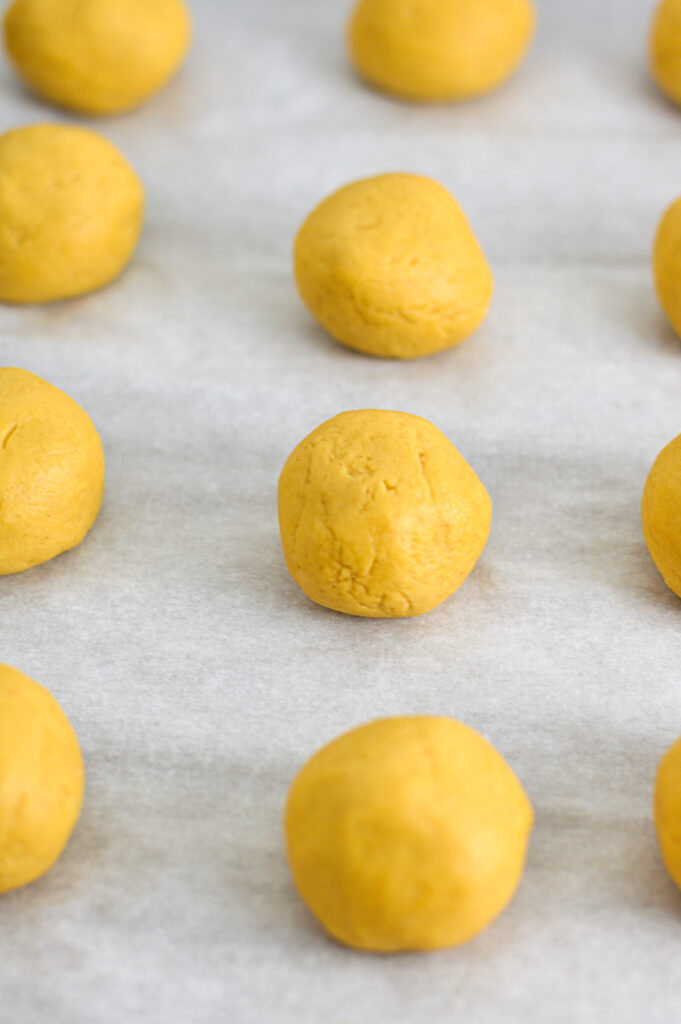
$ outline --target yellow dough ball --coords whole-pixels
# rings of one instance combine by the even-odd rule
[[[425,177],[409,174],[387,174],[352,183],[331,195],[310,214],[297,235],[294,254],[296,280],[301,297],[314,317],[334,338],[349,347],[371,355],[407,359],[428,355],[458,345],[475,331],[487,313],[493,290],[493,274],[460,206],[443,186]]]
[[[649,40],[649,63],[652,76],[659,88],[674,102],[681,105],[681,0],[662,0],[655,9],[652,22]]]
[[[667,584],[674,593],[681,597],[681,434],[664,448],[655,461],[645,484],[642,502],[642,521],[645,540],[654,562]]]
[[[138,106],[163,87],[182,63],[191,42],[191,17],[183,0],[15,0],[6,14],[4,26],[6,47],[19,74],[37,94],[53,103],[78,112],[99,115],[119,113]]]
[[[348,29],[348,42],[351,58],[359,74],[374,86],[407,99],[423,101],[462,100],[494,90],[514,72],[527,53],[535,31],[536,17],[534,5],[527,0],[378,0],[358,0]]]
[[[378,618],[416,616],[435,608],[462,585],[484,548],[490,529],[491,501],[482,483],[454,446],[432,423],[418,416],[393,411],[363,410],[342,413],[318,427],[297,446],[286,462],[279,481],[279,519],[283,549],[289,572],[308,597],[322,606],[353,615]]]
[[[658,841],[666,868],[677,886],[681,889],[681,737],[670,748],[662,758],[659,764],[656,778],[654,796],[654,818]]]
[[[95,521],[101,504],[104,487],[104,455],[98,434],[90,418],[80,406],[67,395],[42,379],[22,369],[2,368],[0,372],[0,575],[17,573],[44,562],[79,544]]]
[[[377,720],[348,732],[321,749],[305,764],[290,789],[285,818],[288,857],[296,885],[305,903],[331,935],[348,945],[372,951],[429,950],[464,943],[485,928],[511,900],[522,874],[533,817],[532,807],[517,777],[494,747],[474,730],[450,718],[419,716]]]
[[[681,197],[668,207],[661,219],[656,232],[653,251],[653,270],[657,295],[663,309],[677,334],[681,337]]]
[[[83,799],[84,779],[83,763],[77,737],[61,707],[49,692],[24,674],[6,665],[0,665],[0,893],[31,883],[47,872],[59,858],[71,835],[79,816]]]
[[[112,144],[96,133],[77,127],[48,124],[22,128],[0,136],[0,301],[15,303],[42,303],[86,294],[106,284],[119,275],[132,256],[140,235],[144,211],[144,190],[135,172]]]

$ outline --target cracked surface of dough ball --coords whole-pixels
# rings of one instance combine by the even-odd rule
[[[461,586],[481,554],[490,531],[491,499],[477,475],[447,438],[432,423],[420,417],[399,412],[364,410],[345,412],[322,424],[302,441],[287,459],[279,481],[279,518],[283,550],[289,572],[308,597],[322,606],[353,615],[378,618],[415,616],[435,608]]]
[[[662,92],[677,105],[681,105],[681,0],[663,0],[657,6],[653,15],[649,39],[649,64],[652,77]]]
[[[659,223],[656,233],[653,251],[653,272],[658,299],[675,332],[681,337],[681,197],[666,209]]]
[[[80,543],[95,521],[101,504],[104,487],[104,456],[99,436],[89,416],[73,399],[44,380],[22,369],[2,368],[0,372],[0,576],[20,572],[47,561]]]
[[[288,856],[296,885],[305,903],[331,935],[347,945],[372,951],[429,950],[464,943],[485,928],[509,903],[521,879],[533,817],[532,807],[517,777],[497,750],[477,732],[455,720],[442,717],[417,716],[377,720],[344,734],[317,752],[300,771],[290,790],[285,817]]]
[[[294,250],[295,276],[300,295],[314,317],[334,338],[349,347],[371,355],[407,359],[428,355],[457,345],[471,335],[485,318],[493,291],[493,277],[483,253],[459,204],[443,186],[425,177],[411,174],[386,174],[349,184],[327,198],[309,215],[298,233]]]
[[[512,75],[527,53],[535,31],[536,17],[534,5],[528,0],[358,0],[348,28],[348,43],[351,59],[359,74],[374,86],[407,99],[423,101],[462,100],[491,91]]]
[[[4,27],[6,47],[16,69],[27,85],[43,98],[55,104],[78,112],[99,115],[115,114],[137,107],[165,85],[182,63],[191,41],[191,17],[182,0],[15,0],[5,15]]]
[[[654,463],[645,484],[642,501],[642,521],[645,540],[654,562],[669,587],[677,596],[681,597],[681,434],[661,451]]]
[[[666,752],[660,761],[656,776],[654,795],[654,819],[658,842],[667,871],[677,886],[681,888],[681,739],[680,737]]]
[[[75,827],[82,805],[84,785],[83,762],[76,734],[56,699],[47,690],[19,671],[6,665],[0,665],[0,893],[31,883],[47,872],[59,858]]]
[[[0,136],[0,301],[15,303],[42,303],[73,297],[98,289],[119,275],[132,257],[140,235],[144,212],[144,191],[139,178],[118,150],[102,136],[80,127],[46,124],[22,128]]]

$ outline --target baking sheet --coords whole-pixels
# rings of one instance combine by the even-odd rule
[[[652,235],[661,210],[681,192],[681,116],[646,80],[644,45],[651,4],[644,0],[544,0],[535,49],[523,70],[502,92],[468,105],[425,108],[400,104],[365,89],[346,67],[341,41],[346,0],[194,0],[197,40],[185,72],[161,95],[133,115],[94,123],[127,153],[149,188],[148,222],[138,254],[124,278],[97,295],[45,308],[0,310],[1,363],[24,366],[66,390],[91,413],[109,458],[106,501],[96,527],[81,548],[33,571],[0,581],[0,656],[51,688],[71,717],[84,747],[88,782],[83,818],[63,859],[48,877],[0,902],[0,1024],[195,1024],[363,1024],[573,1022],[669,1022],[681,1014],[681,899],[659,862],[651,822],[651,787],[658,757],[681,730],[681,605],[659,578],[642,542],[638,506],[645,476],[658,450],[681,430],[681,348],[655,303],[648,264]],[[378,957],[347,951],[327,939],[296,898],[284,860],[280,820],[288,785],[300,765],[321,743],[371,717],[405,713],[451,714],[482,731],[503,752],[527,787],[537,814],[526,875],[512,907],[467,947],[430,955]],[[446,432],[479,473],[495,502],[492,535],[481,561],[458,595],[424,618],[383,622],[343,617],[310,604],[285,573],[274,510],[277,476],[290,449],[324,418],[358,407],[394,408],[426,416]],[[354,178],[388,170],[424,172],[447,185],[463,204],[496,272],[496,292],[490,316],[476,337],[452,352],[407,365],[368,359],[334,345],[312,322],[296,297],[289,266],[292,238],[303,217],[327,192]],[[23,94],[6,65],[0,71],[0,129],[62,116]]]

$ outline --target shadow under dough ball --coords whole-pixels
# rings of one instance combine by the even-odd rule
[[[415,174],[385,174],[349,184],[325,199],[307,218],[297,236],[294,249],[295,276],[300,295],[313,316],[337,340],[351,348],[375,356],[411,359],[448,349],[469,337],[485,318],[493,291],[493,276],[484,255],[459,204],[441,184]]]
[[[459,588],[473,568],[487,541],[491,518],[491,501],[482,482],[449,440],[430,421],[409,414],[378,410],[347,411],[322,424],[299,444],[285,464],[279,483],[279,519],[283,549],[289,572],[308,597],[320,605],[355,616],[386,618],[420,615],[436,607]]]
[[[0,576],[20,572],[47,561],[79,544],[93,525],[101,505],[104,488],[104,456],[99,436],[89,416],[73,399],[46,381],[23,369],[1,368],[0,373]]]
[[[352,62],[360,75],[373,85],[385,91],[410,100],[427,101],[462,100],[494,90],[513,73],[527,53],[535,31],[536,13],[531,0],[358,0],[348,27],[348,46]]]
[[[133,255],[141,232],[144,213],[144,190],[139,178],[118,150],[101,135],[79,127],[51,124],[25,127],[0,136],[0,301],[26,304],[48,302],[83,295],[104,286],[120,274]]]
[[[140,105],[165,85],[182,63],[190,45],[192,30],[190,12],[182,0],[15,0],[5,16],[4,27],[6,48],[19,75],[32,90],[51,103],[82,113],[104,115],[120,113]]]
[[[295,883],[303,900],[331,935],[345,944],[362,949],[383,952],[436,949],[466,942],[488,925],[507,906],[521,879],[533,816],[532,807],[517,777],[497,750],[477,732],[455,720],[442,717],[416,716],[377,720],[342,735],[317,752],[301,770],[290,788],[285,817],[288,856]]]
[[[29,884],[50,870],[62,853],[75,827],[82,805],[84,785],[84,770],[78,739],[65,714],[56,700],[47,690],[19,671],[7,665],[0,665],[0,893]]]

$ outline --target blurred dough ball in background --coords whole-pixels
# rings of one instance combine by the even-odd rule
[[[42,303],[81,295],[97,289],[118,276],[130,260],[140,236],[144,212],[144,190],[138,176],[114,145],[97,133],[75,126],[44,124],[22,128],[0,136],[0,301],[19,303]]]
[[[667,871],[677,886],[681,887],[681,737],[666,752],[659,763],[655,781],[654,798],[654,819],[658,842]]]
[[[92,526],[99,512],[104,490],[104,456],[100,438],[90,417],[72,398],[36,375],[19,368],[1,368],[0,378],[0,576],[20,572],[47,561],[79,544]]]
[[[84,771],[78,739],[64,712],[54,697],[47,690],[19,671],[7,665],[0,665],[0,893],[29,884],[47,872],[59,858],[71,835],[78,819],[83,801]]]
[[[652,77],[663,93],[675,103],[681,105],[681,0],[663,0],[657,6],[653,16],[649,39],[649,60]]]
[[[532,0],[359,0],[351,17],[348,29],[348,43],[351,59],[360,75],[378,88],[408,99],[426,101],[462,100],[494,90],[514,72],[528,51],[535,31],[536,15]]]
[[[681,337],[681,197],[666,209],[659,223],[655,237],[653,251],[653,269],[656,292],[661,305],[676,333]]]
[[[353,947],[382,952],[437,949],[466,942],[487,926],[506,907],[521,880],[534,811],[521,784],[500,753],[476,731],[452,719],[433,715],[379,719],[345,733],[318,751],[303,767],[290,788],[285,817],[288,856],[295,883],[303,900],[333,937]]]
[[[5,15],[4,27],[6,48],[20,76],[33,91],[50,102],[74,111],[96,115],[117,114],[140,105],[165,84],[181,65],[191,42],[192,28],[189,10],[182,0],[15,0]]]
[[[645,484],[642,501],[642,520],[644,537],[652,558],[668,586],[677,596],[681,597],[681,434],[668,444],[659,454],[652,467]]]
[[[433,354],[461,343],[477,329],[487,314],[493,291],[493,274],[462,209],[447,189],[433,180],[415,174],[393,173],[356,181],[333,193],[313,210],[300,229],[294,247],[295,276],[300,295],[314,317],[337,340],[351,348],[375,356],[410,359]]]
[[[359,410],[342,413],[319,426],[296,447],[286,462],[279,481],[279,518],[283,550],[290,574],[309,598],[321,605],[350,615],[378,618],[408,617],[429,612],[456,591],[472,570],[488,540],[491,518],[491,500],[480,479],[446,436],[426,419],[405,413],[380,410]]]

